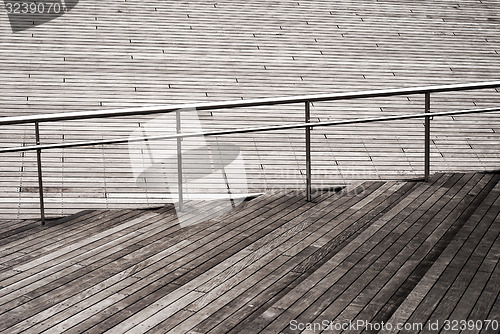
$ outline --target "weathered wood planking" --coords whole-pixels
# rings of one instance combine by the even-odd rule
[[[181,228],[172,205],[152,210],[90,211],[51,222],[44,228],[32,221],[20,222],[0,236],[0,253],[10,258],[0,266],[0,331],[11,333],[29,332],[52,333],[108,332],[237,333],[293,333],[289,321],[316,322],[325,319],[341,322],[347,319],[375,322],[426,322],[440,318],[498,319],[498,261],[500,178],[499,174],[437,174],[428,182],[365,182],[355,187],[315,193],[314,202],[307,203],[302,192],[277,192],[257,197],[228,212],[221,211],[218,203],[196,203],[197,210],[181,214],[195,225]]]

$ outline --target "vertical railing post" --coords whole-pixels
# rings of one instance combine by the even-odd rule
[[[41,149],[37,149],[36,151],[37,155],[38,182],[39,192],[40,208],[40,212],[42,225],[45,225],[45,219],[44,196],[43,185],[42,172]],[[36,145],[40,145],[40,138],[39,123],[35,121],[35,135]]]
[[[177,163],[178,185],[178,199],[179,203],[178,207],[179,211],[183,211],[183,177],[182,172],[183,174],[182,167],[182,143],[181,145],[182,138],[177,138]],[[176,110],[176,131],[178,134],[181,133],[181,121],[180,110]]]
[[[308,202],[312,201],[312,191],[311,164],[311,140],[310,136],[311,130],[310,126],[305,128],[306,142],[306,197]],[[306,100],[305,105],[305,122],[308,123],[310,122],[310,102]]]
[[[431,118],[429,117],[425,117],[425,137],[424,168],[424,178],[427,183],[429,181],[430,173],[430,124]],[[430,113],[430,93],[426,91],[425,96],[425,113]]]

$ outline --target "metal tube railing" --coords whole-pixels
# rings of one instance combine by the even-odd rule
[[[36,146],[27,146],[11,148],[6,148],[0,149],[0,153],[31,151],[39,149],[52,149],[99,145],[108,144],[116,144],[152,140],[157,140],[181,138],[187,138],[201,136],[210,136],[234,134],[240,134],[257,132],[274,131],[307,128],[341,125],[358,124],[385,121],[403,120],[407,119],[443,116],[448,116],[483,113],[494,112],[500,112],[500,107],[494,107],[490,108],[476,109],[444,112],[412,114],[367,118],[337,121],[305,123],[295,123],[291,124],[261,127],[253,127],[237,129],[202,132],[180,133],[181,134],[140,137],[133,137],[125,139],[116,139],[89,141],[80,141],[68,143],[54,144],[47,144]]]
[[[8,117],[0,118],[0,125],[8,125],[34,123],[35,127],[36,145],[11,148],[0,149],[0,153],[29,151],[36,150],[39,185],[40,209],[42,224],[45,224],[41,154],[42,150],[49,149],[125,143],[140,141],[171,139],[177,139],[179,209],[182,210],[183,202],[182,167],[182,139],[190,137],[235,134],[281,130],[305,128],[306,154],[306,196],[308,201],[312,201],[311,131],[312,127],[341,125],[420,118],[425,118],[424,159],[424,177],[427,182],[430,175],[430,122],[433,117],[493,112],[500,111],[500,107],[432,113],[430,111],[430,93],[492,88],[500,87],[500,81],[491,82],[395,89],[379,90],[361,92],[309,95],[291,97],[258,99],[243,101],[233,101],[214,103],[185,104],[176,106],[133,108],[109,111],[78,112],[30,116]],[[41,145],[40,138],[39,123],[56,121],[125,116],[136,116],[172,112],[176,111],[176,124],[177,134],[173,135],[154,136],[92,141],[82,141],[69,143]],[[305,123],[225,130],[182,134],[181,129],[181,110],[206,110],[297,103],[305,103]],[[425,96],[424,113],[395,116],[378,117],[337,121],[310,123],[310,103],[318,101],[326,101],[419,94],[422,92]]]
[[[183,138],[179,137],[176,139],[177,143],[177,168],[178,190],[178,198],[179,202],[178,207],[179,211],[183,211],[183,181],[182,158],[182,139]],[[177,134],[181,134],[181,121],[180,110],[176,110],[176,130]]]
[[[37,148],[36,152],[37,156],[37,171],[39,190],[39,197],[40,205],[41,219],[42,225],[45,225],[45,217],[44,198],[43,181],[42,170],[41,153],[42,149],[41,148]],[[36,146],[40,146],[41,142],[40,141],[40,136],[39,123],[35,121],[35,136]]]
[[[426,116],[425,120],[424,125],[425,123],[425,130],[424,128],[425,133],[424,144],[424,178],[426,182],[429,180],[430,174],[430,122],[431,118]],[[424,109],[425,113],[430,113],[430,93],[426,92],[428,93],[425,93],[425,105]]]
[[[311,190],[312,184],[312,177],[311,154],[311,127],[305,127],[306,145],[306,196],[308,202],[312,200]],[[310,102],[306,100],[305,105],[305,123],[310,123]]]

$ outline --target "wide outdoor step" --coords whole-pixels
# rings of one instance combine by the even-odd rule
[[[126,108],[245,100],[325,93],[332,93],[500,80],[500,40],[498,36],[499,0],[430,0],[414,1],[392,0],[335,2],[331,0],[299,1],[239,0],[178,2],[151,0],[140,6],[132,1],[68,1],[76,5],[68,13],[40,25],[27,22],[26,30],[13,32],[10,25],[11,17],[3,10],[0,58],[0,117],[108,110]],[[423,176],[424,128],[422,119],[316,128],[312,132],[313,183],[327,186],[348,184],[354,181],[379,179],[390,180]],[[147,189],[152,196],[145,199],[145,189],[137,184],[127,144],[45,150],[42,155],[47,217],[60,217],[86,209],[140,208],[165,204],[169,192],[152,181]],[[484,171],[499,168],[500,118],[498,113],[436,118],[431,122],[431,172]],[[216,139],[221,143],[237,145],[243,153],[249,189],[256,192],[293,186],[303,190],[305,182],[305,150],[304,130],[221,136]],[[36,152],[0,153],[0,219],[35,219],[39,217]],[[146,130],[148,123],[160,115],[40,123],[41,144],[109,139],[127,139],[137,130]],[[311,122],[420,113],[424,111],[424,94],[313,103],[311,107]],[[202,111],[197,112],[203,131],[304,122],[304,104],[297,104]],[[462,92],[431,94],[431,112],[500,106],[499,88]],[[34,124],[0,127],[0,148],[35,145]],[[147,163],[150,155],[145,151],[142,161]]]

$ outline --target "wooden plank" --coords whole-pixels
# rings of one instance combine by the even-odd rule
[[[455,259],[455,261],[462,261],[466,260],[455,256],[462,246],[461,242],[451,243],[448,249],[443,253],[442,258],[438,261],[439,265],[434,266],[430,272],[428,277],[424,277],[422,284],[417,287],[414,294],[411,295],[406,304],[398,314],[404,313],[408,316],[408,321],[416,321],[429,318],[430,314],[434,309],[446,292],[460,270],[461,266],[452,266],[448,265]],[[484,215],[494,200],[495,196],[491,198],[487,197],[487,201],[470,221],[471,226],[477,225],[481,220],[482,215]],[[466,228],[463,233],[470,233]],[[434,284],[439,277],[439,284]]]
[[[235,326],[239,320],[248,312],[258,312],[258,305],[266,302],[265,296],[269,293],[260,293],[255,297],[249,293],[245,293],[246,296],[244,300],[251,300],[253,309],[249,309],[245,307],[240,303],[241,299],[239,298],[234,300],[229,304],[234,304],[238,306],[242,312],[238,312],[230,316],[223,324],[219,324],[214,330],[223,330],[223,329],[216,329],[223,325],[224,330],[227,331],[228,326],[232,326],[227,323],[229,321]],[[294,236],[285,244],[276,249],[281,252],[285,252],[282,254],[287,254],[290,247],[291,246],[295,248],[294,253],[298,252],[298,250],[307,246],[308,245],[303,243],[297,251],[297,246],[296,242],[308,234],[304,234],[310,228],[306,228],[303,232],[299,232]],[[292,275],[286,275],[279,281],[282,283],[273,283],[268,289],[279,291],[281,290],[280,286],[283,287],[291,288],[290,284],[296,279],[297,275],[290,273]],[[218,317],[212,317],[203,322],[203,327],[197,327],[196,331],[206,332],[211,326],[214,326],[214,320],[218,319]],[[327,215],[322,218],[314,223],[314,225],[310,225],[311,228],[323,224],[332,218],[327,218],[332,214],[327,212],[330,211],[322,209]],[[302,252],[298,256],[294,256],[291,260],[287,262],[288,271],[292,269],[297,265],[297,259],[303,258]],[[253,288],[250,289],[251,291],[259,289],[260,284],[256,284]],[[344,197],[345,200],[353,200]],[[266,289],[265,285],[260,289]],[[232,307],[231,307],[226,308],[231,311]],[[301,220],[300,216],[295,219]],[[278,274],[275,279],[282,275]],[[337,204],[335,207],[341,209]],[[316,218],[310,217],[313,219],[318,219]],[[299,238],[295,238],[296,235]],[[255,283],[249,283],[254,285]],[[341,204],[344,206],[346,204]],[[339,198],[342,199],[343,197]]]
[[[498,251],[499,246],[498,241],[498,232],[497,235],[497,239],[494,243],[484,261],[483,264],[487,262],[495,264],[495,267],[491,271],[488,281],[485,285],[475,305],[471,312],[468,316],[468,318],[474,320],[478,320],[486,314],[494,316],[496,314],[493,309],[495,302],[496,297],[497,299],[500,283],[496,278],[500,269],[498,265],[494,254]],[[489,268],[485,271],[481,272],[488,272]],[[487,234],[492,236],[493,234]],[[488,265],[485,267],[489,267]]]
[[[496,194],[497,199],[488,212],[481,220],[481,224],[474,229],[469,237],[464,242],[461,250],[456,255],[457,259],[464,254],[469,254],[469,257],[462,267],[460,272],[456,277],[453,283],[449,286],[449,290],[437,306],[432,315],[433,318],[452,319],[466,319],[473,307],[486,282],[489,277],[490,273],[484,273],[480,269],[483,260],[486,256],[486,252],[481,251],[481,246],[486,246],[489,239],[490,243],[494,240],[485,237],[486,233],[491,233],[491,235],[498,235],[499,229],[495,228],[489,230],[491,225],[495,223],[495,218],[500,212],[499,207],[500,199],[498,196],[498,186],[493,197],[494,199]],[[450,266],[454,265],[455,261],[451,261]]]
[[[304,319],[312,320],[314,317],[304,314],[305,309],[310,311],[317,306],[315,304],[326,301],[326,299],[318,300],[326,291],[329,287],[336,286],[342,286],[333,284],[339,280],[364,256],[365,252],[355,251],[358,247],[363,246],[366,248],[376,246],[366,242],[385,224],[390,222],[393,217],[400,213],[401,209],[409,206],[414,200],[410,194],[402,199],[402,201],[377,220],[367,229],[360,234],[344,248],[321,267],[314,272],[301,284],[284,298],[274,305],[273,307],[284,310],[281,316],[276,318],[268,329],[278,331],[285,327],[291,319],[295,319],[298,315],[303,314]],[[422,193],[426,187],[422,187],[414,195]],[[444,182],[449,179],[447,177],[440,181]],[[330,282],[327,284],[319,284],[322,282]],[[371,254],[367,250],[366,254]],[[302,302],[297,303],[298,299]]]
[[[51,275],[48,279],[55,282],[59,282],[60,286],[58,287],[57,283],[52,285],[42,285],[43,281],[35,281],[36,283],[29,284],[31,289],[35,289],[30,295],[34,298],[42,296],[48,291],[54,290],[55,291],[60,290],[62,296],[58,298],[64,298],[64,293],[61,292],[71,287],[64,284],[72,281],[79,276],[88,272],[88,270],[81,266],[70,263],[65,265],[67,269],[57,272],[57,275]],[[36,312],[36,310],[44,307],[46,301],[38,301],[35,308],[31,308],[29,312],[24,311],[20,317],[29,316],[32,312]],[[10,307],[18,305],[22,301],[15,299],[1,306],[3,310]],[[122,250],[121,254],[115,250],[114,256],[122,257],[124,255],[122,251],[129,252],[135,248],[126,248],[123,246],[118,250]],[[65,268],[63,267],[65,266],[57,265],[51,268],[53,272],[59,267]],[[37,277],[36,275],[22,281],[30,281]],[[112,257],[105,260],[106,262],[113,261]],[[89,283],[89,282],[84,283],[82,280],[81,285],[82,287]],[[13,293],[7,295],[11,298],[14,298]],[[98,249],[94,252],[98,254]],[[88,277],[93,278],[90,274]],[[95,263],[98,259],[94,259]],[[37,300],[36,298],[31,300]]]
[[[331,313],[343,309],[336,306],[340,303],[349,303],[354,296],[361,292],[366,285],[373,283],[377,287],[390,287],[390,281],[386,286],[383,282],[379,284],[375,283],[379,280],[386,283],[392,275],[394,271],[406,269],[400,263],[396,262],[392,264],[393,259],[404,246],[407,245],[403,252],[413,253],[416,247],[412,247],[411,240],[414,238],[417,231],[422,228],[422,224],[426,224],[429,220],[423,219],[417,214],[415,210],[413,215],[408,216],[402,221],[395,219],[386,227],[392,226],[388,231],[382,232],[388,234],[384,237],[379,237],[380,242],[370,252],[370,260],[372,255],[376,255],[375,262],[368,262],[367,266],[364,259],[359,262],[344,278],[349,280],[353,279],[354,283],[351,284],[343,294],[347,294],[350,298],[347,302],[343,297],[337,298],[333,303],[327,300],[321,302],[326,307],[324,311],[314,315],[318,317],[326,316],[330,318],[336,318],[339,313]],[[381,303],[375,299],[371,299],[370,303],[364,303],[367,307],[357,316],[362,319],[371,319],[370,314],[373,318],[374,313],[369,309],[376,309],[383,305],[387,306],[387,303]],[[417,200],[421,207],[426,206],[427,203]],[[369,292],[369,295],[376,292],[377,288]],[[411,266],[412,261],[408,261],[408,266]],[[389,291],[395,291],[392,287]],[[407,228],[410,230],[404,233]],[[403,262],[406,256],[403,255]],[[353,304],[358,304],[354,300]],[[333,304],[328,306],[328,302]],[[375,272],[379,272],[378,276]]]
[[[141,281],[128,288],[129,296],[121,302],[117,303],[115,311],[125,307],[125,311],[120,313],[116,313],[110,317],[105,310],[100,312],[106,321],[101,322],[96,329],[100,331],[107,330],[125,319],[121,318],[126,314],[128,309],[127,305],[135,305],[134,308],[139,310],[146,307],[160,297],[158,289],[158,284],[162,286],[171,282],[181,281],[171,287],[182,285],[182,281],[187,282],[191,280],[190,275],[182,268],[184,264],[197,258],[199,263],[203,264],[203,260],[198,258],[198,254],[189,250],[194,248],[199,249],[203,244],[196,245],[195,240],[186,247],[176,253],[177,260],[174,259],[171,264],[163,264],[162,267],[156,268],[152,265],[143,275],[147,273]],[[210,230],[205,229],[208,235],[213,234]],[[223,233],[219,235],[218,239],[226,240],[220,237],[225,235]],[[180,276],[175,274],[175,270],[181,272]],[[167,289],[163,292],[167,294],[172,291]],[[164,276],[164,272],[170,272],[171,274]],[[207,269],[214,265],[206,264]],[[191,277],[196,277],[195,271]],[[201,273],[207,270],[202,268]]]
[[[452,242],[418,284],[403,303],[393,315],[390,320],[393,323],[401,323],[408,322],[411,315],[426,296],[433,296],[429,294],[429,292],[433,286],[439,279],[462,245],[460,242]],[[480,222],[480,218],[486,213],[489,205],[493,203],[494,197],[489,197],[483,206],[481,206],[464,228],[461,229],[455,240],[459,240],[472,229]],[[414,318],[414,320],[422,321],[428,318],[419,316]],[[437,297],[440,293],[435,293]]]
[[[463,200],[469,191],[474,191],[482,188],[483,184],[476,184],[481,178],[471,178],[468,184],[460,185],[458,182],[455,186],[455,191],[459,190],[446,205],[436,203],[436,205],[444,208],[437,214],[430,212],[421,218],[430,222],[425,228],[432,231],[425,240],[418,234],[416,234],[414,243],[416,243],[415,251],[410,257],[406,259],[404,264],[393,264],[397,271],[383,287],[378,295],[370,302],[370,306],[366,307],[365,310],[372,309],[379,309],[378,313],[371,318],[373,322],[387,321],[397,308],[420,280],[431,266],[436,257],[440,255],[446,245],[447,235],[449,226],[456,223],[467,208],[469,204],[467,200]],[[360,318],[371,319],[364,315],[360,314]],[[432,246],[429,251],[429,244]],[[376,308],[372,305],[379,305]],[[396,285],[391,287],[391,283]],[[434,225],[436,221],[438,225]]]
[[[299,230],[295,227],[283,227],[286,233],[274,239],[268,239],[270,241],[262,240],[260,248],[256,249],[255,252],[263,252],[260,256],[255,253],[251,255],[261,259],[251,265],[252,268],[267,257],[268,255],[274,253],[269,250],[274,249],[280,253],[284,251],[294,244],[293,237],[305,232],[307,228],[302,222],[306,216],[300,215],[289,221],[289,223],[293,223],[295,221],[301,223]],[[208,295],[218,296],[221,292],[231,287],[238,282],[247,277],[247,268],[242,271],[235,269],[238,274],[234,278],[235,280],[233,284],[228,280],[214,289],[209,287],[201,288],[210,291]],[[317,214],[308,214],[307,217],[310,222],[309,227],[313,226],[311,223],[315,225],[320,221],[321,210],[321,204],[328,201],[322,201],[320,205],[315,207]],[[200,320],[200,316],[194,315],[193,316],[196,322],[203,320],[209,311],[203,308],[203,315]],[[190,308],[190,310],[199,310],[204,304],[197,303],[196,308]],[[189,322],[189,326],[193,325],[193,320],[185,320]],[[283,242],[282,246],[278,245]],[[220,297],[216,300],[219,301]],[[272,234],[268,234],[269,237]],[[216,310],[210,311],[215,312]]]

